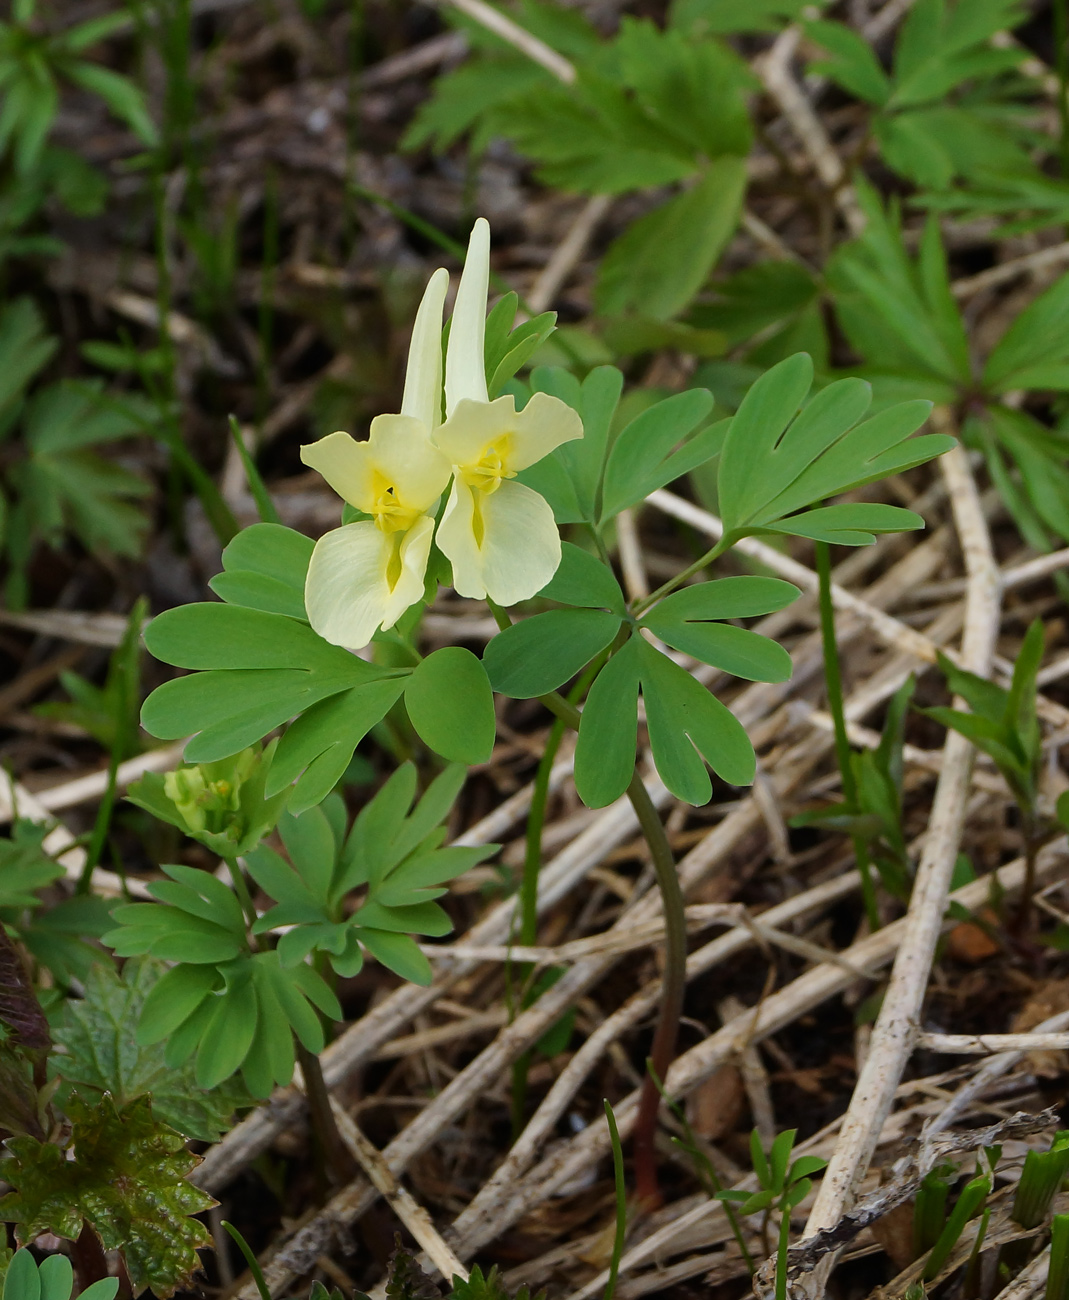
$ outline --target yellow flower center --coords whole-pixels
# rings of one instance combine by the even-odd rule
[[[371,512],[380,531],[387,534],[408,531],[420,516],[420,510],[405,506],[399,498],[395,486],[381,479],[376,485],[376,491]]]
[[[503,480],[514,478],[516,472],[505,468],[509,452],[509,435],[506,434],[484,447],[478,459],[473,463],[461,468],[459,472],[463,481],[471,487],[489,495],[496,491]]]

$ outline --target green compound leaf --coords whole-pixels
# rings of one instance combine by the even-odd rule
[[[633,770],[637,727],[637,698],[641,687],[654,761],[662,779],[675,796],[697,806],[707,803],[713,791],[703,758],[727,784],[750,785],[755,771],[755,754],[746,732],[730,710],[692,676],[638,636],[633,636],[608,663],[595,681],[583,711],[576,751],[575,778],[577,791],[588,806],[602,807],[625,792]]]
[[[720,459],[718,482],[721,512],[727,534],[737,537],[760,531],[816,535],[859,544],[873,540],[870,532],[918,524],[912,512],[896,514],[854,507],[793,513],[824,499],[919,465],[953,446],[955,440],[945,435],[910,436],[927,418],[932,404],[922,401],[900,403],[859,424],[870,403],[870,389],[862,380],[848,379],[830,384],[801,408],[811,386],[813,370],[810,358],[801,352],[772,367],[749,390],[728,429]]]
[[[313,705],[292,723],[280,740],[267,779],[266,792],[272,794],[297,781],[287,805],[292,813],[297,814],[321,802],[341,779],[357,746],[397,701],[406,685],[406,678],[395,677],[371,682],[334,695]]]
[[[557,688],[581,671],[585,665],[611,643],[620,626],[620,615],[596,609],[571,609],[550,611],[519,622],[495,636],[486,647],[484,661],[491,684],[499,693],[516,698],[530,698],[543,695]]]
[[[594,556],[570,542],[563,542],[561,562],[554,576],[538,595],[564,604],[594,609],[604,608],[623,617],[626,609],[624,596],[611,570]]]
[[[256,934],[291,926],[280,938],[277,952],[283,973],[302,979],[315,973],[301,964],[313,950],[328,954],[335,972],[346,977],[356,973],[362,965],[361,945],[405,978],[425,978],[429,969],[414,943],[399,939],[410,934],[443,935],[452,927],[448,915],[433,901],[445,893],[445,884],[498,850],[496,845],[442,847],[445,831],[442,825],[467,775],[464,765],[456,764],[436,777],[413,809],[417,771],[412,763],[403,764],[359,813],[346,839],[344,803],[336,797],[297,816],[283,816],[279,827],[289,860],[262,844],[246,858],[253,879],[277,903],[253,926]],[[174,989],[184,1016],[193,1016],[205,993],[182,982]],[[367,891],[354,912],[350,895],[364,886]],[[156,1014],[165,1020],[169,1012],[163,1008]],[[314,988],[305,990],[314,1003]],[[176,979],[172,971],[163,980]]]
[[[72,1159],[58,1145],[20,1136],[8,1141],[9,1159],[4,1163],[5,1180],[15,1189],[0,1201],[0,1217],[15,1224],[19,1244],[27,1244],[44,1231],[72,1241],[78,1238],[85,1220],[97,1232],[105,1249],[121,1249],[136,1292],[148,1286],[163,1300],[187,1283],[199,1265],[197,1249],[211,1247],[211,1237],[203,1224],[190,1217],[211,1207],[215,1201],[187,1179],[197,1160],[186,1151],[181,1135],[154,1119],[148,1097],[141,1097],[120,1107],[108,1095],[93,1105],[74,1095],[65,1108],[72,1123],[71,1143]]]
[[[320,1052],[324,1044],[322,1025],[308,1006],[309,1002],[331,1019],[342,1019],[341,1008],[329,987],[309,965],[282,969],[276,950],[243,955],[212,967],[179,966],[163,975],[146,999],[137,1031],[137,1042],[146,1046],[166,1040],[165,1061],[173,1069],[195,1055],[195,1082],[200,1089],[212,1089],[239,1071],[253,1097],[267,1097],[275,1085],[285,1085],[291,1079],[295,1060],[292,1036],[294,1031],[309,1051]]]
[[[245,947],[245,921],[239,903],[231,890],[208,872],[185,866],[169,864],[160,867],[172,880],[150,884],[147,889],[160,902],[120,905],[111,913],[118,927],[103,935],[104,940],[120,957],[149,954],[163,960],[212,965],[235,958]]]
[[[153,621],[145,632],[146,645],[157,658],[180,667],[202,669],[199,674],[170,681],[151,694],[142,709],[142,723],[153,735],[173,739],[199,732],[185,749],[188,761],[205,762],[224,758],[244,748],[318,702],[353,688],[399,676],[396,672],[379,669],[319,637],[307,625],[287,617],[233,605],[201,603],[170,610]]]
[[[51,1060],[52,1068],[62,1081],[59,1097],[62,1104],[73,1089],[89,1101],[108,1093],[120,1108],[137,1097],[150,1096],[155,1116],[187,1137],[215,1142],[228,1130],[235,1108],[250,1101],[243,1089],[233,1086],[210,1093],[197,1087],[191,1066],[168,1068],[162,1044],[145,1045],[137,1042],[136,1029],[147,999],[165,971],[163,965],[146,957],[125,962],[121,976],[100,962],[89,971],[84,998],[67,1002],[65,1021],[55,1032],[56,1041],[66,1053]]]
[[[209,583],[210,588],[227,603],[307,621],[304,599],[304,584],[314,544],[310,539],[295,530],[271,523],[258,523],[240,531],[222,552],[224,572],[213,577]]]
[[[41,901],[36,892],[66,875],[65,870],[43,849],[43,842],[49,831],[48,826],[21,819],[13,825],[11,838],[0,840],[0,908],[30,909],[38,907]]]
[[[782,681],[791,677],[791,660],[787,652],[776,643],[756,633],[733,625],[707,621],[769,613],[784,607],[801,593],[794,585],[777,579],[754,577],[733,577],[687,587],[668,596],[645,615],[642,624],[675,649],[747,680]]]
[[[539,462],[520,472],[519,480],[543,495],[552,506],[558,523],[596,522],[603,465],[612,421],[622,392],[623,375],[616,366],[599,366],[592,370],[581,384],[570,372],[557,367],[538,367],[531,374],[532,392],[545,392],[565,402],[578,412],[583,422],[584,436],[560,446]]]
[[[408,679],[404,689],[405,704],[413,727],[428,746],[447,760],[471,764],[488,761],[493,747],[496,729],[492,690],[482,663],[473,653],[461,647],[445,647],[434,652],[421,662]]]
[[[642,690],[653,757],[662,780],[677,797],[696,806],[707,803],[713,791],[703,758],[723,780],[732,785],[749,786],[755,774],[755,756],[749,737],[732,712],[690,674],[638,638],[641,661]]]
[[[1017,389],[1066,389],[1069,385],[1069,346],[1066,342],[1066,329],[1069,324],[1069,275],[1064,275],[1017,316],[989,357],[983,372],[983,383],[997,394]]]
[[[601,519],[608,519],[678,475],[673,469],[662,474],[663,466],[672,464],[671,451],[698,427],[713,409],[713,395],[704,389],[691,389],[664,399],[641,413],[620,432],[612,446],[606,465]]]
[[[613,244],[600,265],[595,297],[599,314],[615,317],[632,311],[659,322],[676,316],[703,286],[737,225],[746,187],[746,166],[744,158],[727,154],[710,162],[696,184],[633,223]]]
[[[587,807],[602,807],[614,801],[626,790],[634,770],[637,729],[637,707],[640,679],[640,663],[638,655],[638,638],[632,637],[608,662],[595,679],[583,710],[575,754],[575,782],[577,790]]]

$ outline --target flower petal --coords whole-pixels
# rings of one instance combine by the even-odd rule
[[[487,494],[456,479],[437,533],[438,546],[452,563],[455,590],[465,597],[482,598],[487,596],[505,607],[534,596],[551,579],[560,563],[561,552],[559,535],[551,507],[538,493],[514,481],[503,481],[494,493]]]
[[[424,514],[404,535],[400,548],[401,572],[390,595],[381,625],[385,629],[391,628],[408,608],[422,599],[424,595],[426,570],[434,531],[434,519]]]
[[[454,478],[450,495],[438,526],[436,541],[439,548],[452,564],[454,589],[462,596],[481,599],[485,597],[486,591],[482,578],[482,557],[473,531],[474,499],[473,489],[460,479]]]
[[[582,422],[577,412],[560,399],[545,393],[538,392],[533,395],[525,407],[516,417],[509,470],[522,470],[535,463],[565,442],[582,438],[584,433]]]
[[[418,420],[432,432],[441,422],[442,376],[442,318],[445,298],[449,284],[449,273],[440,267],[432,276],[426,288],[416,316],[409,351],[401,413]]]
[[[314,443],[302,446],[300,452],[303,463],[320,473],[335,492],[351,505],[359,509],[369,511],[373,505],[373,469],[367,443],[359,443],[346,432],[339,431],[330,434]]]
[[[305,601],[311,627],[328,642],[353,650],[364,648],[381,626],[391,626],[405,609],[423,596],[423,579],[434,521],[425,516],[405,534],[384,534],[370,520],[354,523],[324,534],[314,548],[305,584]],[[399,545],[400,572],[391,588],[388,573]]]
[[[544,393],[535,393],[522,411],[516,413],[514,397],[509,393],[490,402],[460,401],[449,418],[434,434],[433,440],[454,465],[462,467],[476,464],[490,444],[500,444],[504,470],[515,472],[534,464],[562,443],[583,437],[583,427],[579,414],[560,399]]]
[[[488,401],[485,373],[484,344],[489,271],[490,230],[485,218],[478,218],[473,227],[452,317],[445,366],[446,413],[451,415],[458,402],[465,398],[484,403]]]
[[[507,393],[491,402],[466,399],[459,402],[449,417],[433,435],[433,440],[453,465],[462,467],[476,464],[488,445],[507,437],[514,431],[517,420],[514,397]]]
[[[367,447],[370,463],[385,482],[392,486],[399,501],[409,509],[424,511],[441,495],[449,481],[451,470],[448,460],[430,441],[427,426],[421,421],[407,415],[386,414],[378,416],[372,421]],[[374,510],[374,503],[364,509]]]

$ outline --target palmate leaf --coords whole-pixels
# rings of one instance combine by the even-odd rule
[[[719,461],[718,490],[725,535],[736,538],[759,532],[795,533],[855,545],[873,542],[875,533],[923,527],[923,521],[915,513],[893,506],[842,505],[799,514],[808,505],[919,465],[953,446],[955,440],[945,435],[910,436],[927,418],[932,404],[922,401],[901,403],[859,424],[871,401],[870,387],[859,379],[845,379],[829,385],[802,407],[812,382],[812,362],[806,354],[796,354],[769,370],[750,388],[728,430]]]
[[[313,1007],[332,1020],[342,1019],[342,1011],[332,990],[310,966],[300,964],[284,970],[275,951],[242,955],[232,960],[204,966],[178,965],[161,977],[145,998],[137,1031],[137,1043],[150,1047],[165,1040],[164,1061],[173,1070],[193,1057],[196,1087],[211,1091],[239,1071],[253,1097],[267,1097],[275,1085],[289,1084],[294,1067],[293,1033],[310,1052],[321,1052],[325,1043],[322,1024]]]
[[[85,1221],[96,1231],[105,1249],[121,1249],[135,1290],[149,1287],[163,1300],[188,1281],[199,1264],[197,1250],[212,1245],[207,1228],[191,1216],[211,1208],[215,1201],[187,1179],[198,1159],[187,1152],[182,1137],[153,1117],[147,1096],[120,1107],[106,1094],[94,1106],[74,1095],[67,1104],[73,1159],[58,1145],[23,1136],[8,1139],[9,1158],[4,1164],[5,1179],[14,1190],[0,1200],[0,1218],[15,1224],[18,1242],[26,1246],[44,1231],[76,1241]]]
[[[983,385],[995,395],[1022,389],[1048,389],[1063,390],[1069,388],[1069,342],[1066,335],[1069,322],[1069,273],[1061,277],[1016,317],[988,358],[982,377]]]
[[[968,713],[953,708],[939,707],[917,710],[965,736],[993,760],[1012,790],[1027,818],[1033,815],[1042,749],[1036,710],[1036,680],[1044,650],[1043,624],[1037,618],[1029,627],[1017,657],[1008,690],[957,666],[943,655],[939,655],[939,663],[951,691],[965,699],[972,711]]]
[[[345,695],[344,706],[354,691],[407,675],[391,670],[378,669],[340,648],[327,643],[302,622],[281,615],[225,604],[192,604],[163,613],[149,625],[144,640],[155,657],[179,667],[202,669],[201,673],[166,683],[150,695],[142,710],[142,723],[151,734],[172,739],[199,732],[185,749],[188,762],[210,761],[231,756],[321,700]],[[276,773],[289,772],[290,750],[300,747],[300,756],[306,763],[338,741],[318,717],[314,743],[309,743],[310,723],[294,737],[284,736],[275,757]],[[267,797],[278,791],[269,783]],[[386,701],[379,718],[393,702]]]
[[[0,311],[0,409],[1,417],[54,354],[59,342],[45,333],[44,322],[35,304],[28,298],[19,298],[5,304]]]
[[[549,393],[572,406],[583,420],[584,438],[566,443],[519,475],[520,481],[540,492],[552,506],[558,523],[584,522],[596,524],[599,514],[603,466],[612,422],[621,395],[623,376],[615,366],[599,366],[590,371],[581,384],[570,372],[560,368],[540,367],[532,372],[532,390]]]
[[[288,926],[276,950],[285,971],[317,950],[328,954],[336,973],[348,978],[362,967],[362,947],[401,977],[424,984],[431,978],[430,966],[411,934],[439,936],[453,928],[447,913],[433,901],[446,892],[444,885],[497,850],[498,845],[442,847],[445,819],[467,774],[462,764],[453,765],[437,776],[413,808],[417,774],[411,762],[402,765],[360,812],[346,838],[344,805],[335,797],[296,816],[286,814],[278,825],[289,862],[269,846],[261,845],[246,858],[251,874],[276,905],[255,923],[256,934]],[[367,891],[361,905],[350,913],[346,898],[363,886]]]
[[[872,377],[892,375],[913,380],[917,391],[940,401],[954,400],[960,387],[973,382],[968,343],[961,315],[949,287],[946,259],[937,223],[930,220],[925,227],[919,257],[913,260],[905,247],[899,214],[893,204],[887,212],[875,190],[859,177],[857,191],[867,226],[857,239],[840,247],[828,264],[828,277],[835,299],[838,318],[852,346],[861,354]]]
[[[147,891],[160,902],[119,905],[111,913],[118,927],[103,936],[105,942],[121,957],[149,954],[163,960],[212,965],[234,958],[245,949],[245,919],[238,901],[232,890],[208,872],[183,865],[168,864],[161,867],[170,880],[150,884]]]
[[[736,577],[698,584],[670,594],[637,621],[627,612],[622,592],[610,570],[573,544],[565,542],[557,574],[540,595],[578,607],[539,614],[502,631],[488,643],[485,660],[492,683],[498,691],[521,699],[544,694],[562,685],[613,643],[620,646],[594,679],[582,716],[576,755],[576,787],[587,806],[603,806],[623,794],[633,773],[637,726],[637,704],[640,690],[644,699],[655,763],[664,782],[679,797],[695,804],[707,802],[712,789],[701,756],[730,784],[749,784],[755,767],[752,745],[730,711],[688,673],[634,633],[623,639],[622,628],[645,628],[680,651],[748,680],[786,681],[791,671],[790,657],[776,642],[724,621],[765,614],[784,607],[801,593],[793,584],[764,577]]]
[[[37,891],[64,877],[67,872],[43,849],[43,842],[50,831],[47,826],[20,818],[14,824],[10,838],[0,839],[0,908],[34,908],[40,905]]]
[[[239,532],[222,552],[223,572],[210,579],[209,586],[220,598],[228,603],[307,621],[304,599],[304,584],[314,545],[310,539],[295,530],[271,523],[257,523]]]
[[[163,964],[148,958],[127,960],[120,975],[110,966],[98,962],[87,975],[84,998],[67,1002],[65,1020],[54,1035],[64,1054],[52,1057],[52,1070],[62,1081],[59,1097],[61,1105],[73,1090],[87,1100],[98,1099],[108,1092],[120,1108],[137,1097],[150,1097],[154,1116],[187,1137],[216,1142],[227,1130],[236,1107],[250,1102],[247,1092],[232,1082],[209,1092],[197,1086],[192,1065],[168,1066],[162,1043],[148,1045],[137,1042],[137,1027],[147,996],[165,971]]]

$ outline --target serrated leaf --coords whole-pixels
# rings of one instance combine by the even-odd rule
[[[121,1249],[135,1289],[149,1287],[163,1300],[188,1281],[199,1265],[196,1250],[211,1247],[211,1237],[204,1225],[189,1216],[206,1211],[215,1201],[187,1179],[197,1160],[187,1152],[181,1136],[153,1118],[148,1097],[141,1097],[120,1108],[106,1095],[94,1106],[75,1096],[68,1102],[73,1160],[57,1145],[19,1136],[8,1141],[11,1158],[5,1162],[5,1179],[14,1189],[0,1201],[0,1217],[15,1224],[19,1243],[28,1243],[47,1230],[72,1241],[78,1238],[84,1220],[97,1232],[105,1249]]]
[[[137,1097],[150,1096],[154,1116],[186,1136],[204,1141],[217,1141],[228,1128],[236,1106],[248,1101],[245,1091],[234,1086],[212,1092],[197,1087],[189,1064],[174,1070],[165,1063],[163,1045],[138,1043],[137,1026],[147,999],[165,971],[163,965],[149,958],[126,961],[120,976],[112,967],[97,963],[90,972],[82,999],[67,1001],[65,1021],[55,1032],[55,1039],[65,1054],[52,1058],[52,1067],[62,1080],[61,1102],[73,1089],[88,1101],[109,1093],[120,1108]]]

